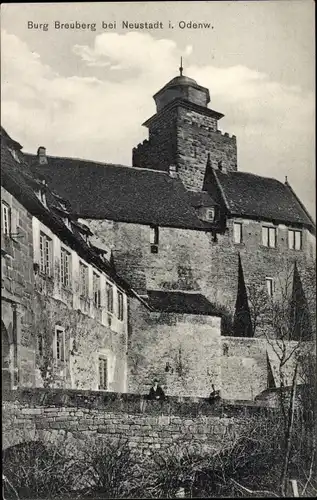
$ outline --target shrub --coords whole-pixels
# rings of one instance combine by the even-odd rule
[[[83,486],[82,495],[86,496],[97,495],[102,495],[102,498],[131,498],[131,492],[133,489],[134,470],[137,465],[132,455],[126,440],[119,439],[111,440],[93,441],[88,450],[86,446],[83,451],[79,466],[82,472],[82,484]]]
[[[51,447],[47,448],[41,441],[23,443],[4,450],[3,455],[3,478],[4,498],[23,498],[46,497],[51,499],[60,497],[67,494],[72,490],[72,486],[75,469],[75,463],[69,459],[67,459],[57,447]]]

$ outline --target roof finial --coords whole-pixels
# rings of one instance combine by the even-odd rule
[[[285,184],[288,184],[288,178],[289,177],[285,176]]]
[[[183,69],[182,62],[182,58],[181,56],[180,68],[179,66],[180,76],[184,75],[183,74]]]

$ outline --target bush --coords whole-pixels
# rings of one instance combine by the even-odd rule
[[[112,441],[104,440],[92,443],[89,449],[84,448],[79,464],[79,466],[82,471],[82,496],[102,495],[102,498],[130,498],[134,488],[134,472],[137,464],[132,455],[126,440],[117,439]]]
[[[3,474],[4,478],[3,485],[5,498],[25,498],[30,498],[39,497],[52,499],[67,495],[72,489],[73,479],[75,476],[75,463],[71,460],[66,458],[57,447],[46,447],[41,441],[35,442],[22,443],[4,450],[3,455]]]

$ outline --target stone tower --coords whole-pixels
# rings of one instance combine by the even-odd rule
[[[175,165],[179,176],[188,190],[198,191],[202,189],[208,153],[210,153],[211,167],[220,168],[224,171],[232,171],[237,170],[237,156],[236,137],[222,132],[218,130],[218,122],[224,115],[209,108],[210,97],[208,89],[200,85],[194,80],[182,74],[184,68],[180,67],[180,76],[175,77],[153,96],[156,104],[156,113],[142,124],[149,129],[149,139],[144,141],[133,149],[133,166],[168,171],[171,165]]]

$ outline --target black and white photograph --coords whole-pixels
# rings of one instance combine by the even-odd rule
[[[315,103],[315,4],[313,0],[190,1],[1,3],[1,338],[2,360],[2,499],[7,500],[86,500],[157,498],[317,498],[317,486]]]

